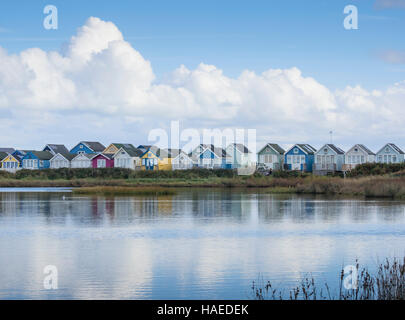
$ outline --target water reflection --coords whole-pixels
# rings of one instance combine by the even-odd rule
[[[378,200],[368,201],[364,200],[330,199],[318,196],[279,195],[250,192],[237,192],[230,190],[183,190],[175,195],[154,197],[150,196],[125,197],[77,196],[64,192],[40,193],[0,193],[0,219],[14,217],[30,217],[43,218],[48,224],[62,224],[72,221],[76,224],[97,225],[105,223],[109,224],[152,223],[156,220],[181,218],[192,219],[197,222],[214,223],[221,218],[234,223],[242,223],[257,218],[257,223],[281,223],[286,222],[310,224],[315,223],[341,223],[345,222],[360,223],[377,221],[390,222],[404,222],[404,203],[396,201]]]
[[[324,279],[335,279],[343,263],[352,263],[357,257],[366,263],[372,263],[376,258],[403,254],[405,241],[405,209],[404,202],[381,200],[344,199],[315,196],[265,194],[261,190],[203,189],[184,189],[173,195],[158,197],[123,197],[75,196],[68,192],[0,192],[0,298],[144,298],[167,299],[187,298],[245,299],[251,282],[260,274],[285,286],[293,285],[303,274],[310,272]],[[42,289],[43,267],[49,264],[57,264],[61,276],[59,290],[51,292]]]

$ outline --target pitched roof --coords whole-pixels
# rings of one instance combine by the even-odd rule
[[[93,155],[92,159],[93,159],[99,156],[102,156],[111,160],[111,158],[112,160],[114,155],[113,154],[109,154],[99,153],[95,155]]]
[[[286,151],[277,144],[267,143],[258,153],[262,152],[266,147],[270,147],[280,154],[284,154],[285,152]]]
[[[204,149],[208,149],[218,156],[218,157],[223,158],[227,157],[229,156],[226,151],[222,148],[216,147],[212,144],[200,144]]]
[[[324,146],[320,148],[317,152],[318,152],[325,148],[324,147],[328,146],[331,149],[337,154],[341,154],[341,155],[345,153],[343,150],[333,144],[325,144]]]
[[[302,150],[308,154],[314,154],[316,151],[317,150],[310,145],[308,144],[297,144],[297,146],[299,146]]]
[[[390,146],[399,153],[402,154],[404,154],[404,152],[397,146],[393,143],[389,143]]]
[[[21,162],[22,158],[22,156],[15,155],[11,154],[6,154],[18,161]],[[2,158],[1,157],[0,161],[4,160],[6,157]]]
[[[27,153],[35,151],[36,150],[16,150],[13,152],[13,156],[17,153],[19,153],[23,155],[26,155]]]
[[[1,152],[0,150],[0,161],[4,159],[8,156],[8,153],[6,152]]]
[[[100,143],[101,142],[97,142],[81,141],[83,142],[80,142],[84,144],[95,152],[101,152],[105,150],[105,146]]]
[[[136,149],[134,145],[125,143],[112,143],[112,145],[113,145],[118,149],[122,148],[123,147],[127,148],[128,149]]]
[[[382,147],[377,153],[381,152],[387,145],[394,149],[394,150],[400,154],[404,154],[404,152],[397,146],[393,143],[388,143]]]
[[[171,158],[174,158],[178,156],[182,151],[181,149],[171,148],[166,148],[165,151],[169,154],[167,155]]]
[[[9,148],[5,147],[7,148],[0,148],[0,152],[5,152],[10,154],[14,152],[16,150],[13,148]]]
[[[122,149],[123,150],[131,157],[141,157],[144,152],[141,150],[131,145],[133,147],[125,147],[127,146],[120,147],[116,154]]]
[[[189,155],[187,153],[180,149],[170,148],[168,148],[164,150],[168,151],[167,152],[169,156],[169,158],[175,158],[181,154],[183,154],[189,157]]]
[[[357,144],[357,146],[358,146],[364,150],[367,154],[371,155],[375,155],[375,153],[374,153],[365,146],[362,144]]]
[[[60,153],[69,153],[69,150],[64,146],[66,145],[60,144],[48,144],[44,147],[43,152],[48,146],[55,154]]]
[[[39,160],[49,160],[55,156],[51,153],[47,151],[31,151],[32,154],[36,156]]]
[[[169,156],[169,154],[167,150],[159,148],[155,146],[151,146],[151,147],[147,149],[145,153],[149,151],[153,152],[157,157],[162,158],[168,158]]]
[[[136,148],[143,150],[146,150],[152,147],[152,145],[140,145]]]
[[[63,153],[56,153],[54,157],[51,160],[57,156],[60,155],[64,157],[66,159],[70,161],[76,157],[78,155],[74,154],[67,152],[67,153],[65,152]]]
[[[251,153],[248,148],[244,145],[240,143],[232,143],[234,144],[230,144],[232,145],[238,150],[242,153],[246,154]]]

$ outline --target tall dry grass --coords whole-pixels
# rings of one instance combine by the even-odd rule
[[[302,175],[283,177],[263,176],[259,175],[245,176],[219,176],[213,173],[211,176],[206,171],[197,171],[175,175],[169,176],[162,175],[150,177],[149,176],[133,178],[112,178],[116,173],[114,170],[108,178],[101,176],[89,178],[55,179],[41,178],[34,176],[27,176],[20,179],[12,178],[9,174],[5,175],[0,175],[0,187],[82,187],[115,186],[127,187],[131,186],[156,187],[220,187],[233,188],[237,187],[248,188],[267,188],[267,192],[278,193],[294,193],[340,195],[371,197],[380,197],[396,199],[405,199],[405,175],[372,176],[355,178],[323,177],[308,175]],[[200,173],[199,177],[196,172]]]
[[[369,197],[377,197],[388,198],[405,199],[405,178],[399,177],[366,177],[362,178],[350,178],[346,179],[336,178],[310,178],[302,183],[298,183],[295,188],[297,193],[321,194],[340,195],[351,195]]]

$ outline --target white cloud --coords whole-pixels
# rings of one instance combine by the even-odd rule
[[[405,52],[401,51],[391,50],[387,50],[385,51],[380,53],[379,56],[383,61],[393,64],[404,64],[405,62]]]
[[[399,8],[405,8],[405,0],[376,0],[374,4],[375,8],[380,9]]]
[[[77,140],[94,139],[108,143],[112,141],[145,142],[147,131],[157,126],[167,126],[170,120],[182,120],[185,126],[206,127],[234,127],[257,128],[259,139],[263,142],[268,139],[285,144],[304,142],[318,144],[328,141],[328,130],[334,130],[337,141],[347,145],[357,142],[377,141],[382,140],[397,141],[404,136],[401,126],[405,119],[403,104],[405,100],[405,82],[398,83],[385,90],[368,91],[358,85],[333,92],[313,78],[304,76],[298,68],[282,69],[270,69],[260,74],[245,69],[237,78],[227,77],[218,67],[202,63],[193,71],[182,65],[165,78],[157,81],[150,63],[124,39],[123,35],[113,23],[90,17],[62,52],[46,52],[38,48],[28,49],[17,55],[8,54],[4,48],[0,49],[0,129],[16,133],[3,138],[2,144],[23,147],[38,147],[46,143],[61,143],[74,144]]]

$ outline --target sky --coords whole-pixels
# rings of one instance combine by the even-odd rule
[[[1,1],[0,11],[0,129],[4,134],[0,136],[0,147],[41,148],[48,143],[63,143],[70,147],[80,141],[123,142],[146,145],[150,131],[156,128],[169,129],[171,121],[179,121],[181,129],[228,128],[255,129],[258,148],[266,142],[277,143],[285,147],[298,143],[308,143],[318,148],[331,140],[329,132],[333,131],[332,142],[346,150],[356,143],[364,143],[376,152],[385,142],[393,142],[405,149],[403,124],[405,120],[405,0],[234,1],[189,0],[185,1],[22,1]],[[346,30],[342,24],[346,16],[343,11],[346,5],[355,5],[358,10],[358,30]],[[44,29],[44,6],[53,4],[58,10],[58,29]]]

